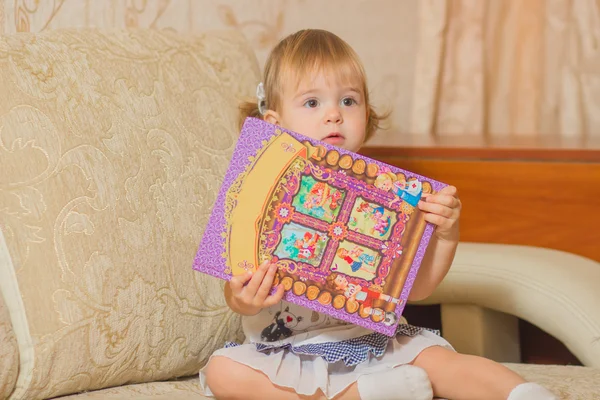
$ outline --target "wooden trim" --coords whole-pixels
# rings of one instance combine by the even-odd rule
[[[552,161],[574,162],[591,163],[600,161],[600,150],[596,151],[578,150],[563,150],[507,149],[487,149],[453,148],[404,148],[400,149],[369,147],[360,152],[368,157],[378,159],[382,157],[394,157],[427,159],[446,158],[461,159],[470,161],[485,160],[493,160],[502,161],[506,160],[537,161]]]
[[[530,140],[505,138],[488,141],[476,138],[431,139],[397,135],[393,136],[378,135],[362,149],[361,153],[389,164],[456,186],[463,205],[461,220],[461,241],[500,243],[545,247],[566,251],[600,261],[600,142],[539,138]],[[559,341],[530,324],[521,321],[520,326],[522,356],[524,363],[581,364]],[[440,329],[439,307],[427,308],[421,306],[407,305],[405,314],[411,323]]]
[[[584,162],[600,162],[600,138],[577,139],[548,137],[533,138],[529,137],[522,138],[512,137],[489,139],[472,136],[462,136],[438,138],[432,138],[399,134],[386,132],[375,136],[366,144],[361,153],[371,158],[388,157],[415,158],[423,159],[438,158],[446,158],[472,160],[520,160]]]
[[[421,160],[384,157],[380,160],[457,187],[463,206],[461,221],[461,241],[530,245],[551,248],[571,252],[600,261],[600,214],[599,210],[600,188],[600,163],[590,164],[560,162],[480,161],[448,160]]]

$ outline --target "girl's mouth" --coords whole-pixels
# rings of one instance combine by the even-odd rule
[[[343,135],[341,133],[337,132],[332,132],[322,140],[327,144],[338,146],[344,143],[345,139]]]

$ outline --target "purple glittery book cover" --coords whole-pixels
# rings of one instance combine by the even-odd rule
[[[284,300],[390,336],[394,333],[433,231],[433,226],[424,220],[424,215],[416,206],[423,193],[434,193],[443,188],[445,184],[309,138],[255,118],[248,118],[245,122],[194,261],[193,269],[225,280],[255,269],[264,259],[270,259],[279,266],[274,285],[281,284],[285,287]]]

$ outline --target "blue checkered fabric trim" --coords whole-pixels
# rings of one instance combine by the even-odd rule
[[[270,345],[262,343],[255,343],[257,351],[264,352],[285,349],[297,354],[320,356],[329,363],[334,363],[342,360],[347,366],[355,366],[367,360],[370,354],[379,357],[385,353],[390,337],[379,333],[373,333],[361,337],[335,342],[328,342],[295,346],[290,343],[282,345]],[[416,327],[408,324],[399,324],[395,335],[414,337],[425,329],[439,335],[440,331],[427,328]],[[227,348],[238,346],[237,343],[227,342],[224,347]]]

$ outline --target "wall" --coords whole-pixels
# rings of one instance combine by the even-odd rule
[[[0,0],[4,7],[4,27],[0,26],[0,31],[7,33],[22,31],[36,32],[65,27],[89,27],[118,28],[147,27],[159,29],[171,29],[182,32],[200,32],[211,29],[228,28],[239,29],[248,37],[262,65],[272,47],[285,35],[304,28],[323,28],[333,31],[350,43],[360,55],[364,62],[375,104],[386,110],[393,107],[394,113],[390,122],[396,130],[406,130],[409,126],[416,41],[407,38],[414,36],[418,9],[417,1],[409,0],[365,0],[359,1],[327,0],[150,0],[43,0],[39,2],[32,0]]]
[[[600,135],[600,27],[600,1],[590,0],[252,0],[0,0],[0,32],[38,31],[68,27],[145,27],[190,32],[197,32],[217,28],[234,28],[246,33],[262,64],[271,47],[282,37],[301,28],[323,28],[333,31],[349,42],[364,60],[375,105],[381,110],[393,109],[389,127],[395,132],[429,136],[473,135],[482,138],[509,136],[560,136],[583,141]]]

